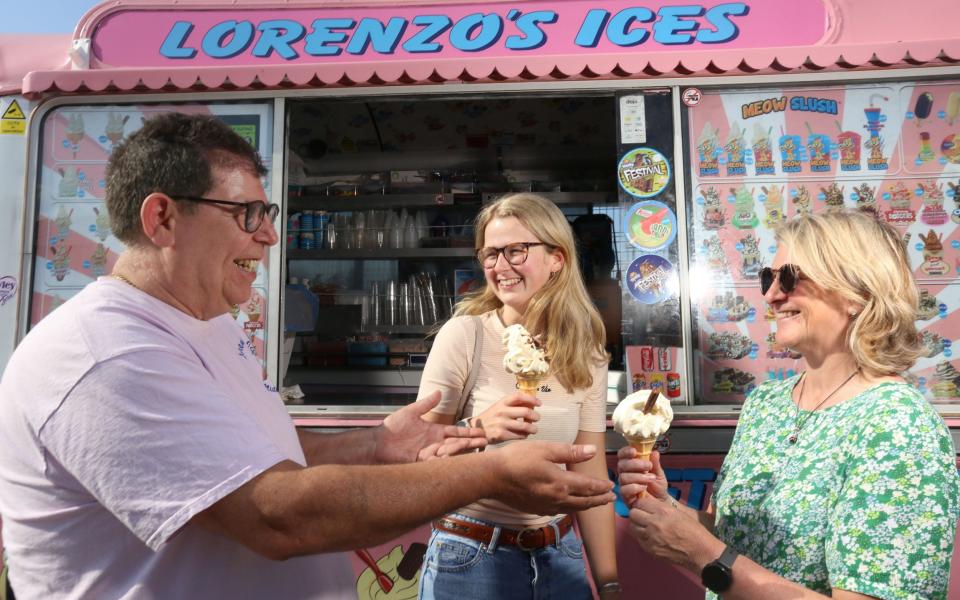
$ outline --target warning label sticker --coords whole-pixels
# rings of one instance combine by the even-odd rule
[[[26,130],[26,116],[15,98],[6,108],[0,116],[0,134],[24,134]]]

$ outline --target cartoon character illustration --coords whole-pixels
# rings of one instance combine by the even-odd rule
[[[886,211],[885,216],[886,220],[892,224],[899,225],[908,225],[914,222],[916,218],[916,212],[911,208],[912,200],[911,192],[905,186],[903,182],[898,182],[890,192],[890,210]]]
[[[768,189],[765,185],[760,188],[765,193],[765,198],[763,202],[765,210],[764,224],[769,228],[773,228],[786,217],[783,204],[783,198],[782,193],[783,187],[778,185],[773,185]]]
[[[760,223],[755,211],[753,195],[753,189],[748,189],[742,185],[738,188],[730,188],[731,193],[735,195],[734,208],[734,215],[731,223],[738,229],[751,229],[755,227]]]
[[[68,121],[65,136],[73,153],[73,158],[76,158],[79,148],[79,144],[85,136],[85,130],[83,116],[78,113],[68,114]]]
[[[845,186],[841,187],[835,182],[830,184],[827,188],[820,187],[820,191],[823,193],[828,212],[842,209],[844,205],[844,190]]]
[[[54,275],[57,281],[63,281],[70,269],[70,253],[73,247],[66,245],[65,237],[61,237],[55,246],[51,246],[50,249],[54,254],[52,261]]]
[[[107,258],[106,249],[102,243],[98,243],[94,252],[90,257],[90,272],[95,278],[105,274]]]
[[[876,212],[876,205],[875,190],[867,183],[863,183],[859,186],[854,186],[854,191],[857,195],[856,205],[858,209],[867,211]]]
[[[924,260],[920,267],[922,271],[928,275],[944,275],[950,270],[943,258],[942,233],[938,234],[931,228],[927,235],[921,234],[919,235],[924,244],[923,254]]]
[[[883,155],[883,138],[879,137],[869,137],[864,143],[865,147],[870,150],[869,159],[871,165],[887,164]]]
[[[756,279],[762,266],[761,262],[762,258],[758,245],[759,240],[751,234],[740,240],[742,249],[741,253],[742,259],[741,274],[744,279]]]
[[[797,214],[811,213],[811,200],[809,191],[805,185],[800,185],[795,191],[792,201],[796,208]]]
[[[798,148],[794,138],[791,136],[784,140],[781,144],[781,151],[783,155],[783,160],[793,162],[797,161],[797,152]]]
[[[80,185],[80,181],[77,169],[74,167],[66,167],[64,168],[58,168],[57,171],[61,176],[58,186],[58,195],[63,198],[73,198],[77,197]]]
[[[389,553],[375,561],[366,550],[356,551],[358,555],[368,567],[359,576],[357,582],[357,592],[358,600],[416,600],[418,592],[420,569],[426,549],[426,545],[419,543],[411,543],[405,554],[401,545],[394,546]]]
[[[57,230],[58,237],[62,240],[66,238],[69,234],[72,223],[71,217],[74,209],[67,210],[64,205],[60,204],[58,208],[57,214],[54,220],[54,224]]]
[[[838,136],[838,147],[842,171],[855,171],[860,169],[860,152],[861,136],[855,132],[849,131],[843,131],[838,121],[837,126],[842,131]]]
[[[105,136],[108,140],[113,147],[120,142],[124,136],[124,128],[129,118],[129,115],[122,116],[117,113],[110,113],[107,117],[107,123],[105,129]]]
[[[709,230],[715,230],[723,228],[726,222],[727,214],[722,205],[718,190],[711,186],[704,190],[703,194],[704,200],[704,209],[703,228]]]
[[[922,194],[922,199],[923,207],[921,212],[920,219],[923,223],[930,225],[940,225],[947,222],[948,216],[943,207],[944,196],[942,186],[942,184],[938,185],[933,180],[929,180],[918,184]]]
[[[96,207],[92,207],[96,216],[95,219],[95,234],[103,243],[109,237],[111,230],[110,220],[107,210]]]
[[[740,175],[745,174],[745,169],[744,164],[746,148],[742,130],[736,122],[731,128],[727,143],[724,145],[724,149],[727,153],[727,175]]]
[[[719,145],[719,130],[714,129],[708,121],[704,126],[697,140],[697,147],[700,164],[699,165],[700,176],[715,175],[719,175],[718,162],[718,157],[720,153]]]
[[[775,166],[773,160],[773,151],[770,136],[772,132],[772,126],[766,129],[759,123],[755,123],[753,129],[752,150],[755,163],[755,170],[757,175],[773,174]]]

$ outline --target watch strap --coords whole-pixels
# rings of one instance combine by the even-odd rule
[[[717,561],[728,569],[732,570],[734,562],[739,555],[739,553],[730,546],[728,545],[720,556]]]

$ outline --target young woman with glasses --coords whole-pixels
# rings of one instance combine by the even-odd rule
[[[426,417],[433,422],[452,423],[465,393],[463,420],[485,430],[491,453],[497,445],[537,439],[604,445],[608,358],[602,321],[582,282],[572,229],[561,211],[552,202],[533,194],[509,195],[484,208],[476,220],[477,257],[486,279],[485,287],[457,304],[455,316],[439,330],[423,373],[419,395],[441,391],[441,404]],[[576,514],[583,541],[577,540],[570,515],[543,516],[519,512],[487,499],[465,507],[435,522],[421,577],[421,599],[497,598],[502,599],[578,599],[591,597],[584,561],[584,546],[595,583],[603,598],[619,598],[615,551],[613,506],[607,505]],[[515,377],[504,370],[501,338],[506,326],[520,322],[544,347],[551,370],[534,397],[518,392]],[[600,450],[592,461],[571,467],[602,478],[606,473],[605,455]],[[479,364],[472,364],[477,339],[482,343]],[[465,389],[472,370],[477,374],[472,389]]]
[[[776,233],[778,244],[772,267],[760,271],[760,288],[775,314],[777,343],[802,353],[807,371],[785,381],[766,381],[746,399],[731,447],[714,487],[708,510],[699,512],[668,501],[666,481],[655,452],[649,461],[636,459],[634,449],[620,450],[621,494],[632,503],[631,529],[646,549],[699,575],[705,586],[725,599],[808,598],[947,598],[951,557],[958,512],[958,481],[952,436],[935,409],[903,377],[919,355],[917,329],[918,292],[900,232],[868,213],[851,210],[803,215],[783,224]],[[635,498],[645,485],[652,495]]]

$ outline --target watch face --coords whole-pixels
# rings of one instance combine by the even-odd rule
[[[702,584],[713,592],[721,592],[727,590],[730,586],[732,582],[731,570],[718,562],[714,561],[705,566],[701,575]]]

